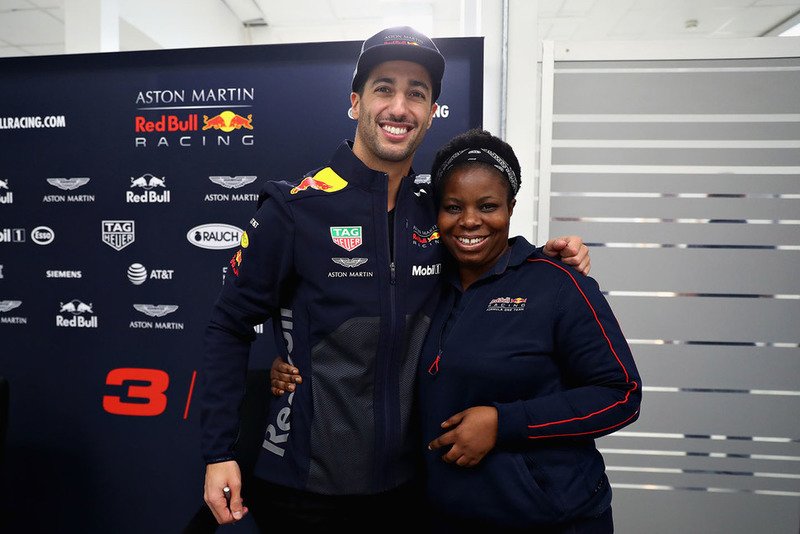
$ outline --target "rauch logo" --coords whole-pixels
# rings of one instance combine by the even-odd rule
[[[188,231],[186,235],[188,241],[194,245],[206,249],[219,250],[233,248],[239,245],[241,238],[242,230],[234,226],[222,223],[210,223],[197,226]]]

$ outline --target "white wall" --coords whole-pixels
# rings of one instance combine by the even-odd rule
[[[246,32],[232,12],[219,0],[173,0],[158,2],[148,2],[140,0],[64,0],[65,28],[65,53],[109,52],[146,49],[226,46],[246,44]]]

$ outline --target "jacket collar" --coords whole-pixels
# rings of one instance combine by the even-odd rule
[[[509,239],[509,247],[506,251],[496,262],[491,269],[480,278],[495,275],[501,275],[510,267],[515,267],[523,263],[537,249],[522,236],[517,236]]]
[[[508,255],[508,260],[501,270],[501,260],[496,263],[494,268],[496,274],[501,274],[509,267],[515,267],[525,262],[533,253],[537,248],[522,236],[517,236],[509,240],[509,248],[504,255]]]
[[[497,260],[493,266],[476,281],[476,283],[492,276],[499,276],[505,273],[508,268],[516,267],[522,264],[536,251],[536,247],[530,243],[522,236],[518,236],[509,239],[509,248]],[[447,275],[449,282],[457,288],[461,287],[458,275],[457,266],[451,257],[448,256],[448,269]]]
[[[370,190],[385,190],[387,181],[386,173],[374,170],[368,167],[353,153],[352,148],[353,141],[348,140],[344,140],[338,147],[330,159],[328,165],[340,176],[351,184]],[[404,180],[410,177],[414,179],[415,173],[412,167],[408,175]]]

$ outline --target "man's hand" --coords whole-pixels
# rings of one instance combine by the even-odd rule
[[[573,267],[584,275],[588,275],[591,268],[590,261],[589,250],[582,240],[579,236],[569,236],[548,240],[543,249],[543,253],[548,256],[554,258],[560,256],[562,262]]]
[[[498,425],[498,418],[497,409],[491,406],[480,406],[470,408],[451,417],[441,425],[444,430],[453,428],[431,442],[427,448],[434,450],[453,445],[442,457],[445,462],[454,463],[463,467],[472,467],[478,464],[483,458],[496,444]]]
[[[243,505],[241,494],[242,486],[240,468],[235,460],[206,465],[206,472],[204,494],[204,500],[208,505],[219,524],[233,523],[242,519],[249,509]],[[229,502],[223,490],[226,486],[230,489]]]
[[[270,372],[270,380],[272,393],[276,396],[281,396],[287,392],[293,392],[295,389],[295,384],[300,384],[302,379],[297,368],[283,361],[280,357],[276,357],[272,365]]]

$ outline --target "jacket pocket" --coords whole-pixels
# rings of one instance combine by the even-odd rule
[[[543,473],[535,464],[521,454],[504,451],[497,451],[488,455],[475,468],[466,468],[444,463],[439,457],[433,463],[429,486],[429,499],[436,509],[447,515],[507,526],[529,526],[558,523],[564,519],[564,507],[550,497],[540,484]]]

